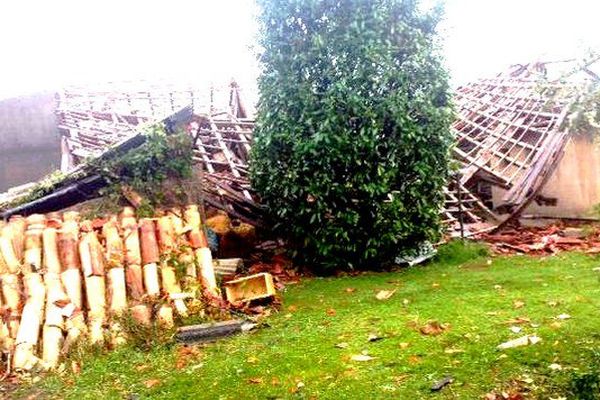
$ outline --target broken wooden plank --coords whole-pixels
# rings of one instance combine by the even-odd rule
[[[255,328],[256,324],[248,321],[240,320],[232,320],[228,321],[200,324],[198,325],[184,326],[177,329],[176,337],[176,341],[188,344],[198,343],[214,341],[218,339],[249,331]]]

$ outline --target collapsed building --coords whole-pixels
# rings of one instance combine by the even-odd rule
[[[457,117],[453,127],[457,140],[453,155],[460,164],[460,182],[484,204],[500,221],[521,217],[582,219],[592,217],[594,206],[600,203],[600,153],[592,132],[573,132],[569,123],[574,106],[578,100],[578,88],[597,81],[597,75],[586,67],[560,79],[551,76],[557,63],[534,63],[523,65],[517,65],[491,79],[482,79],[458,88],[454,95]]]
[[[514,66],[493,78],[481,79],[460,87],[454,93],[456,119],[452,126],[456,139],[453,155],[460,168],[445,187],[445,205],[441,211],[442,220],[448,225],[450,235],[469,236],[494,229],[500,223],[520,217],[582,218],[591,217],[594,206],[600,202],[600,180],[596,171],[600,171],[600,157],[593,135],[570,133],[568,121],[573,104],[577,101],[576,90],[582,83],[596,80],[597,76],[586,65],[563,79],[549,79],[550,70],[555,69],[556,63],[533,63]],[[258,226],[262,221],[262,210],[250,185],[248,175],[248,159],[254,127],[252,112],[243,100],[240,88],[233,82],[227,87],[212,87],[201,90],[164,85],[158,86],[122,84],[93,89],[70,88],[58,93],[57,120],[61,137],[62,155],[61,170],[69,176],[95,157],[101,157],[115,147],[126,148],[144,125],[165,119],[189,106],[186,122],[188,131],[194,140],[194,162],[203,172],[202,190],[206,192],[206,203],[241,220]],[[28,192],[30,184],[0,196],[0,207],[5,217],[14,212],[24,212],[22,207],[12,211],[6,209],[6,205]]]

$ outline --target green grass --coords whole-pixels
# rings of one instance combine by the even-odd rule
[[[549,398],[564,393],[572,375],[586,370],[594,349],[600,348],[600,273],[592,270],[599,264],[595,258],[579,253],[564,253],[555,257],[537,258],[522,256],[490,258],[477,246],[454,243],[440,250],[438,260],[429,264],[388,273],[369,273],[351,277],[306,279],[284,291],[283,311],[267,319],[270,326],[252,334],[226,339],[200,348],[198,354],[183,357],[178,346],[158,346],[149,352],[124,349],[84,359],[79,376],[68,372],[52,374],[18,392],[16,396],[34,395],[38,398],[94,399],[124,398],[213,399],[388,399],[453,398],[476,399],[495,389],[508,389],[518,384],[529,398]],[[521,335],[535,333],[543,340],[538,344],[501,351],[495,349],[498,344]],[[438,336],[425,336],[417,329],[429,320],[450,324],[450,328]],[[430,385],[449,373],[456,381],[437,393],[431,393]],[[515,317],[528,317],[532,322],[519,325],[523,331],[516,335],[505,322]],[[378,290],[397,290],[389,300],[376,300]],[[365,362],[352,361],[351,356],[366,352],[375,359]],[[564,313],[572,316],[558,326],[554,317]],[[378,334],[384,340],[368,342],[369,334]],[[561,372],[549,369],[551,363],[561,364]],[[335,348],[341,342],[348,343],[347,348]],[[515,301],[525,302],[521,308],[515,308]]]

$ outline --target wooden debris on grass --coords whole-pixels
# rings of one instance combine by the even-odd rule
[[[256,324],[247,321],[239,320],[230,320],[221,322],[201,324],[181,327],[177,329],[176,339],[181,342],[190,344],[191,343],[196,343],[212,341],[222,337],[249,331],[255,328]]]
[[[267,272],[234,281],[228,285],[228,295],[237,305],[226,303],[222,298],[215,279],[213,262],[196,206],[188,206],[185,212],[172,209],[156,218],[142,218],[138,224],[131,208],[125,208],[121,214],[100,219],[80,221],[80,214],[74,211],[47,215],[33,214],[27,218],[15,217],[11,223],[0,223],[0,285],[2,292],[0,304],[10,318],[0,320],[0,343],[2,350],[14,355],[12,363],[16,370],[29,371],[36,367],[54,368],[78,340],[85,338],[92,344],[102,345],[109,336],[114,347],[126,340],[121,318],[127,311],[137,323],[149,326],[155,322],[168,329],[175,326],[173,309],[181,316],[187,315],[187,301],[197,307],[197,301],[226,310],[243,305],[254,313],[247,305],[248,300],[271,297],[275,294],[273,279]],[[183,293],[181,284],[203,287],[202,298],[195,300],[196,292]],[[180,275],[170,262],[177,262],[186,267]],[[224,260],[224,265],[237,266],[242,262],[238,260]],[[207,334],[188,331],[188,337],[207,336]],[[184,263],[195,264],[191,270]],[[200,249],[202,256],[193,256]]]
[[[560,251],[579,250],[583,250],[587,252],[596,252],[600,251],[600,237],[596,234],[591,234],[582,238],[565,236],[565,232],[568,228],[558,225],[551,225],[545,228],[533,227],[529,228],[521,227],[506,227],[492,234],[488,233],[477,234],[477,238],[488,242],[496,253],[503,254],[519,253],[540,255],[549,254],[554,254]]]
[[[225,291],[228,301],[234,304],[263,299],[272,298],[276,293],[272,275],[268,273],[260,273],[257,274],[230,281],[225,284]]]
[[[536,344],[542,340],[539,337],[535,335],[527,335],[505,342],[497,346],[497,350],[504,350],[506,349]]]

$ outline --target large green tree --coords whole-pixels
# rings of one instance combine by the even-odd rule
[[[375,268],[392,260],[394,255],[424,240],[436,240],[440,231],[439,209],[443,200],[442,190],[447,177],[451,136],[449,126],[452,116],[449,100],[447,77],[437,50],[436,39],[437,12],[421,12],[416,0],[258,0],[262,13],[260,17],[263,71],[259,81],[260,96],[255,141],[252,151],[252,183],[273,216],[276,230],[287,237],[304,260],[324,268]]]

